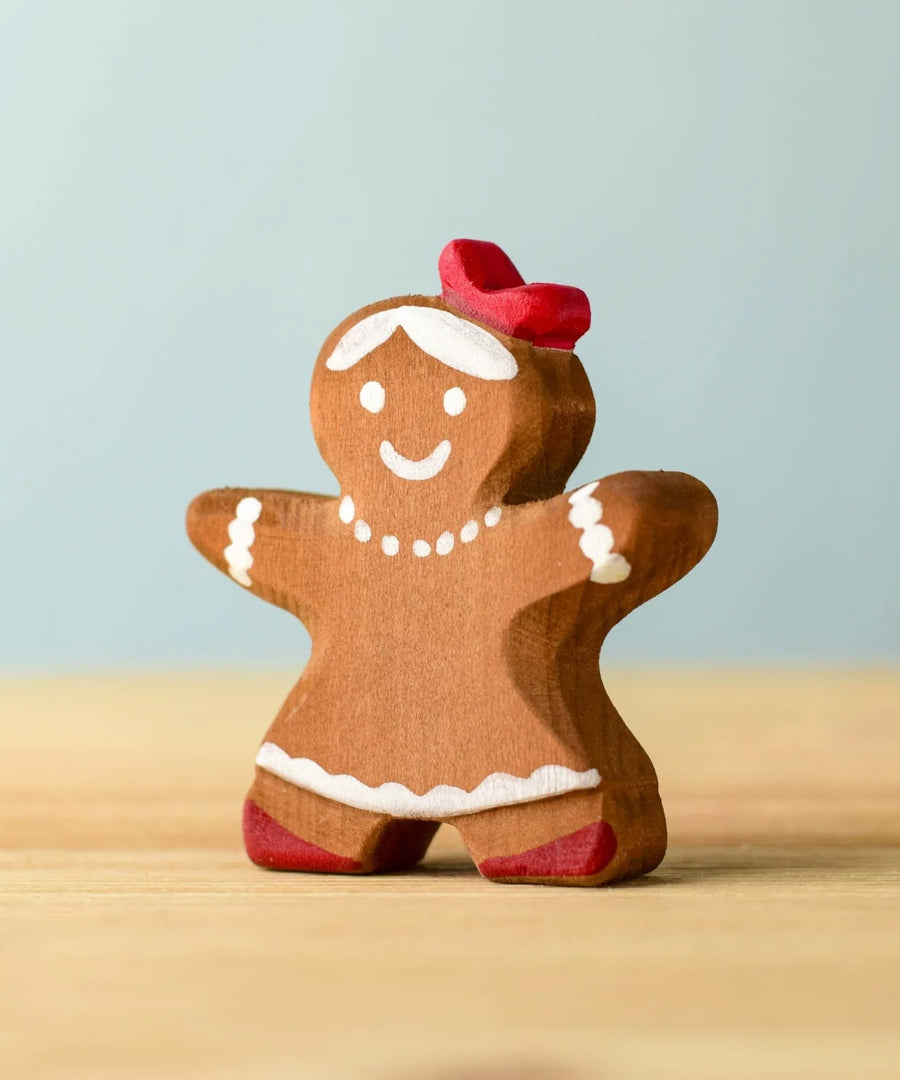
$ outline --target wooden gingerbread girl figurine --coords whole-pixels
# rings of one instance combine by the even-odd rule
[[[239,585],[300,617],[312,636],[311,660],[264,738],[244,813],[244,840],[251,860],[274,869],[354,873],[403,869],[417,864],[441,821],[455,825],[483,875],[497,881],[590,886],[643,874],[661,862],[667,833],[653,765],[607,697],[596,662],[604,636],[631,610],[677,581],[701,559],[715,537],[716,501],[703,483],[683,473],[626,471],[564,494],[565,483],[589,443],[595,406],[585,370],[571,349],[590,324],[589,300],[578,288],[525,282],[499,246],[456,239],[440,255],[442,297],[404,296],[365,307],[342,322],[326,340],[315,367],[311,402],[313,429],[322,454],[340,482],[340,497],[230,487],[198,496],[188,510],[188,534],[200,552]]]

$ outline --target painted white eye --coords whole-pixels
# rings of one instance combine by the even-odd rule
[[[466,396],[463,390],[459,387],[453,387],[444,394],[443,403],[446,413],[451,416],[456,416],[462,413],[466,406],[467,402]]]
[[[384,408],[385,402],[385,391],[383,386],[377,381],[370,381],[362,386],[359,395],[359,399],[362,406],[368,411],[374,414],[380,412]]]

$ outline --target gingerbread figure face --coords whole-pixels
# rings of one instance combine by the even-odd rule
[[[312,659],[263,740],[244,816],[249,856],[261,865],[280,869],[363,872],[414,866],[441,820],[456,824],[483,874],[496,880],[591,885],[643,873],[657,864],[665,849],[665,824],[652,765],[607,698],[595,663],[604,636],[626,613],[682,576],[702,557],[716,533],[716,503],[703,484],[681,473],[623,472],[564,495],[565,482],[587,445],[595,414],[590,385],[572,346],[589,325],[588,299],[577,288],[527,284],[496,245],[454,240],[440,257],[442,297],[407,296],[375,304],[347,318],[326,340],[315,367],[311,402],[314,433],[341,489],[332,497],[269,490],[225,489],[199,496],[188,511],[188,534],[204,555],[246,589],[297,614],[313,635]]]
[[[548,468],[560,487],[581,455],[593,424],[593,397],[586,377],[572,354],[561,356],[464,319],[434,298],[408,297],[368,307],[344,322],[329,337],[319,355],[312,386],[313,427],[322,456],[331,465],[342,488],[380,501],[407,521],[457,513],[485,499],[493,503],[508,495],[513,480],[530,489],[546,487]],[[564,415],[575,436],[575,445],[536,441],[533,432],[558,423]]]

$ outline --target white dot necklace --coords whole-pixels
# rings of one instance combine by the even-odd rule
[[[454,550],[458,536],[452,531],[446,530],[441,533],[433,543],[423,538],[417,538],[407,545],[402,544],[400,538],[392,534],[385,534],[380,539],[380,548],[385,556],[395,557],[405,549],[417,558],[424,559],[435,553],[439,556],[446,556]],[[370,524],[357,515],[354,501],[350,495],[344,495],[339,504],[338,515],[341,522],[346,525],[352,525],[354,538],[361,543],[368,543],[374,537]],[[468,520],[459,528],[458,539],[463,544],[470,544],[479,536],[482,522],[486,529],[493,528],[501,520],[503,509],[498,505],[492,507],[484,513],[481,524],[475,517]]]

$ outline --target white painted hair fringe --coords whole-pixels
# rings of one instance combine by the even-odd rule
[[[486,380],[510,380],[517,374],[518,366],[512,353],[494,336],[475,324],[441,309],[418,306],[404,305],[374,313],[352,326],[342,337],[326,362],[328,370],[341,371],[349,369],[392,336],[401,327],[418,347],[443,364],[462,373]]]

